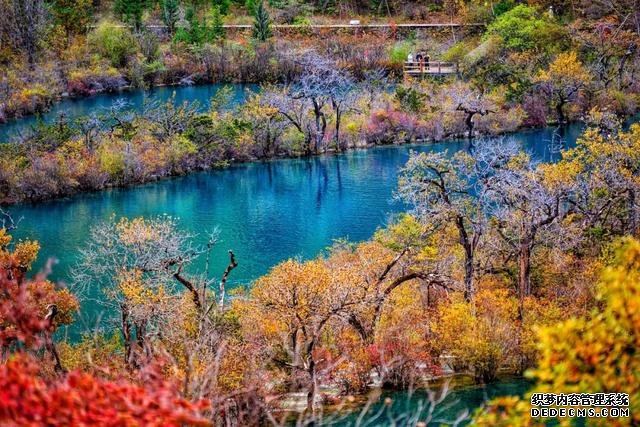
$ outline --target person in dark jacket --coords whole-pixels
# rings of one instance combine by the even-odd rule
[[[423,63],[424,57],[422,53],[423,52],[418,52],[416,56],[416,62],[418,62],[420,68],[420,72],[423,72],[424,70],[424,61]]]

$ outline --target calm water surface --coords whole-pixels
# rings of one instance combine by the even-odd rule
[[[17,217],[24,217],[15,237],[37,239],[43,247],[36,268],[41,268],[48,256],[59,260],[52,275],[55,280],[68,281],[70,268],[77,262],[78,248],[86,243],[91,227],[113,218],[164,215],[176,217],[181,228],[195,236],[195,240],[205,244],[207,231],[220,230],[220,242],[214,250],[213,271],[220,275],[227,264],[227,249],[235,250],[240,266],[231,273],[230,286],[247,283],[264,274],[274,265],[290,257],[312,258],[339,238],[361,241],[370,238],[377,228],[385,225],[392,215],[403,208],[392,199],[399,169],[406,161],[411,151],[453,151],[468,149],[467,142],[455,141],[438,144],[383,147],[354,151],[341,155],[251,163],[232,166],[224,170],[199,173],[127,189],[118,189],[79,195],[56,201],[14,206],[10,211]],[[466,387],[456,389],[439,409],[444,419],[451,421],[464,409],[472,411],[488,398],[508,394],[522,394],[529,385],[525,380],[501,381],[486,388]],[[79,100],[67,100],[55,106],[43,119],[47,121],[54,120],[62,110],[68,118],[107,108],[116,99],[123,96],[139,109],[143,101],[143,92],[128,92],[120,95],[105,95]],[[512,136],[538,159],[551,161],[559,156],[549,149],[553,128],[519,133]],[[204,107],[219,88],[215,86],[176,88],[177,101],[199,99]],[[399,392],[390,394],[397,410],[413,412],[427,396],[420,393],[410,395]],[[34,117],[0,126],[0,137],[22,130],[36,122]],[[566,146],[573,146],[582,126],[576,125],[563,130]],[[174,88],[161,88],[152,92],[150,96],[165,100],[172,95]],[[84,320],[97,316],[97,307],[85,304],[81,309]],[[234,95],[238,103],[244,98],[244,87],[234,86]],[[355,420],[353,413],[342,419],[340,425],[348,425]],[[70,335],[76,338],[83,326],[75,326]],[[91,323],[76,322],[87,327]]]
[[[362,420],[370,420],[369,426],[390,426],[389,418],[396,420],[398,426],[413,425],[415,423],[408,423],[407,419],[423,421],[430,419],[429,426],[452,425],[454,421],[467,415],[460,425],[468,425],[475,410],[494,398],[502,396],[513,395],[523,396],[533,383],[523,378],[508,378],[486,385],[462,385],[452,386],[444,399],[436,405],[430,418],[428,414],[431,408],[429,397],[426,391],[419,390],[411,394],[405,391],[386,391],[381,394],[380,398],[365,411],[361,408],[325,416],[328,425],[346,427],[355,425],[358,418],[362,416]],[[391,406],[384,405],[385,398],[392,398]],[[440,391],[434,388],[436,400],[438,399]],[[405,416],[405,419],[397,419],[401,416]]]
[[[52,275],[54,279],[67,280],[69,270],[77,260],[78,248],[86,243],[91,227],[112,218],[167,215],[177,218],[181,228],[195,236],[197,242],[206,243],[206,232],[219,228],[221,241],[214,250],[215,257],[212,271],[222,273],[228,261],[227,250],[235,250],[239,264],[230,277],[230,284],[247,283],[264,274],[274,265],[291,257],[312,258],[338,238],[360,241],[370,238],[377,228],[385,225],[391,215],[403,208],[392,199],[399,168],[406,162],[410,151],[454,151],[468,148],[466,142],[448,142],[439,144],[404,146],[392,146],[352,151],[342,155],[270,161],[235,165],[223,170],[198,173],[176,179],[166,180],[127,189],[116,189],[73,196],[62,200],[14,206],[11,210],[14,216],[23,217],[16,237],[36,239],[43,245],[37,267],[41,267],[49,256],[59,259]],[[548,144],[552,129],[518,133],[514,137],[538,158],[551,159]],[[565,138],[571,144],[579,132],[578,126],[566,129]],[[94,307],[85,306],[82,314],[92,314]]]
[[[40,121],[47,123],[53,123],[63,114],[68,120],[93,114],[99,115],[105,113],[113,104],[117,100],[122,99],[128,102],[129,106],[134,109],[140,111],[145,101],[165,101],[169,99],[175,94],[175,103],[180,104],[186,101],[190,102],[198,101],[202,110],[208,109],[211,98],[225,85],[215,84],[210,85],[157,87],[149,91],[136,90],[98,94],[90,97],[74,98],[66,98],[52,105],[51,109],[43,114],[28,116],[23,118],[10,120],[6,123],[0,125],[0,142],[5,142],[23,133],[29,132],[30,128]],[[257,85],[235,85],[228,85],[232,88],[231,101],[237,103],[243,102],[246,98],[246,89],[254,91],[258,89]]]

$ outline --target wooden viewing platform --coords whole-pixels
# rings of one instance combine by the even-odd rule
[[[450,62],[432,61],[420,63],[415,61],[413,62],[404,62],[404,72],[405,76],[442,75],[459,74],[459,63]]]

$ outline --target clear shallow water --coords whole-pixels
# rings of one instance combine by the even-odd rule
[[[98,94],[90,97],[74,98],[66,98],[52,105],[50,110],[40,115],[27,116],[19,119],[13,119],[4,124],[0,124],[0,142],[5,142],[18,135],[26,132],[40,120],[46,123],[53,123],[63,114],[68,121],[81,116],[104,113],[117,99],[125,99],[133,109],[140,110],[145,99],[152,100],[166,101],[175,94],[176,103],[199,101],[201,109],[208,109],[211,98],[225,85],[219,84],[210,85],[188,86],[174,86],[158,87],[148,91],[136,90]],[[229,86],[233,89],[231,101],[237,103],[243,102],[246,98],[246,89],[257,90],[258,85],[243,85],[235,84]]]
[[[384,226],[390,215],[401,210],[402,206],[392,200],[399,168],[406,162],[410,151],[454,151],[468,148],[466,142],[454,141],[438,144],[382,147],[352,151],[342,155],[278,160],[235,165],[223,170],[198,173],[175,179],[160,181],[132,188],[81,194],[57,201],[13,206],[10,210],[14,216],[23,218],[15,237],[37,239],[42,247],[36,268],[40,268],[50,256],[59,260],[52,273],[52,279],[65,281],[78,256],[78,248],[86,243],[91,227],[112,218],[167,215],[177,218],[181,228],[196,236],[196,241],[206,244],[206,233],[217,227],[220,232],[220,242],[214,249],[212,272],[220,276],[228,261],[227,250],[233,249],[240,265],[230,275],[229,286],[250,282],[268,271],[270,267],[291,257],[312,258],[340,237],[360,241],[370,238],[378,226]],[[533,152],[535,157],[547,160],[552,158],[548,148],[552,128],[514,134],[524,148]],[[572,145],[580,131],[579,125],[565,129],[565,139]],[[82,307],[82,316],[91,318],[96,315],[96,307],[88,304]]]
[[[346,427],[355,425],[359,417],[364,414],[362,420],[376,420],[366,425],[375,426],[384,426],[391,425],[389,419],[395,419],[400,426],[408,425],[407,419],[398,419],[400,415],[413,416],[415,421],[426,421],[430,408],[429,397],[426,391],[418,390],[411,394],[406,391],[386,391],[381,394],[380,398],[365,411],[363,407],[340,413],[328,414],[324,417],[327,425]],[[444,424],[451,425],[457,418],[466,413],[467,417],[461,424],[468,425],[471,417],[475,411],[493,398],[512,395],[523,396],[533,383],[528,380],[520,378],[511,378],[484,385],[464,385],[452,386],[443,401],[435,406],[429,426],[436,426]],[[382,402],[389,397],[392,401],[391,405],[386,405]],[[434,388],[436,400],[439,396],[440,390]]]

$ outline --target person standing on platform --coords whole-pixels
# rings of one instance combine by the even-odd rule
[[[418,52],[416,56],[416,60],[418,63],[420,68],[420,72],[423,73],[424,71],[424,67],[423,56],[422,52]]]

